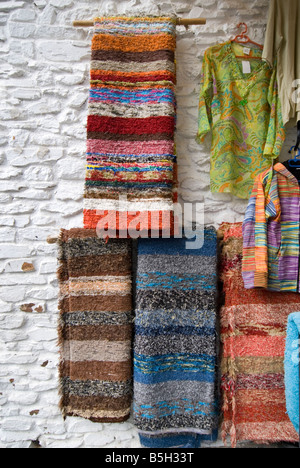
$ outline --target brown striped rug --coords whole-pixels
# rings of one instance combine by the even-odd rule
[[[62,229],[58,242],[58,254],[59,266],[58,270],[59,290],[59,344],[61,357],[59,370],[61,397],[60,406],[64,416],[77,416],[98,422],[121,422],[129,418],[132,395],[132,369],[131,346],[133,317],[132,312],[131,241],[126,239],[111,239],[107,242],[97,237],[95,230],[81,229],[66,230]]]

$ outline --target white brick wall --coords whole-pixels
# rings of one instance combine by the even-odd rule
[[[47,244],[46,240],[49,235],[55,236],[61,228],[82,227],[82,195],[84,183],[87,101],[89,85],[89,63],[92,29],[72,28],[72,21],[76,19],[91,19],[95,16],[109,14],[169,14],[173,12],[170,0],[42,0],[0,1],[0,256],[0,332],[1,360],[0,364],[1,448],[26,448],[36,439],[44,448],[139,447],[137,433],[130,421],[123,424],[96,424],[76,418],[62,419],[58,406],[58,385],[57,374],[58,354],[56,330],[57,312],[56,246]],[[199,81],[203,52],[209,46],[227,39],[235,33],[236,24],[240,21],[247,21],[251,36],[259,42],[263,42],[269,0],[171,0],[179,16],[192,17],[203,16],[207,18],[206,26],[178,27],[177,69],[178,73],[178,113],[177,144],[181,198],[186,201],[205,201],[206,221],[217,225],[223,221],[242,221],[246,203],[229,195],[212,195],[209,191],[209,152],[195,143]],[[290,130],[282,157],[287,158],[287,150],[295,141],[295,130]]]

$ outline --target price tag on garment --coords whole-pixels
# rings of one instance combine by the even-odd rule
[[[250,62],[248,61],[242,61],[242,66],[243,72],[244,74],[248,74],[251,73],[251,69]]]
[[[244,55],[249,55],[250,53],[250,48],[246,47],[244,47],[243,51]]]

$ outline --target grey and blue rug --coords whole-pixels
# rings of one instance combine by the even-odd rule
[[[206,228],[204,234],[204,246],[197,250],[186,250],[186,239],[140,239],[138,243],[136,285],[136,307],[134,350],[134,421],[139,433],[142,446],[163,448],[170,447],[199,447],[202,440],[215,440],[218,422],[218,412],[216,391],[217,375],[217,244],[216,231],[212,228]]]

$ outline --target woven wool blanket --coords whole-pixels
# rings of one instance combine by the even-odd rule
[[[300,309],[300,296],[295,293],[273,292],[261,289],[244,289],[241,271],[242,267],[242,223],[223,223],[217,232],[220,243],[220,273],[223,285],[224,304],[221,309],[221,330],[222,352],[221,361],[223,413],[222,434],[224,442],[230,436],[232,448],[239,441],[254,441],[262,443],[293,442],[298,441],[298,435],[287,415],[285,399],[284,362],[287,318],[290,313]]]
[[[81,229],[61,230],[58,242],[58,252],[59,266],[58,270],[59,290],[59,334],[60,360],[59,373],[61,396],[60,407],[64,416],[79,416],[97,422],[121,422],[129,418],[132,398],[132,360],[131,356],[132,344],[132,318],[131,242],[126,239],[110,239],[107,243],[96,236],[94,230]]]
[[[217,342],[216,323],[217,288],[216,283],[216,233],[214,229],[206,229],[204,246],[197,250],[186,250],[185,239],[139,239],[137,257],[134,353],[134,401],[133,410],[134,422],[139,431],[141,445],[148,447],[198,446],[201,437],[212,438],[213,431],[217,428],[216,373]]]
[[[174,140],[176,110],[175,93],[175,83],[176,77],[174,56],[176,43],[176,19],[161,17],[154,18],[144,17],[107,17],[96,19],[92,47],[90,79],[89,112],[87,126],[87,160],[84,199],[84,228],[108,229],[110,237],[118,237],[120,230],[123,238],[129,227],[138,233],[149,232],[150,228],[159,232],[163,229],[169,229],[172,234],[174,219],[173,206],[177,199],[177,182]]]

